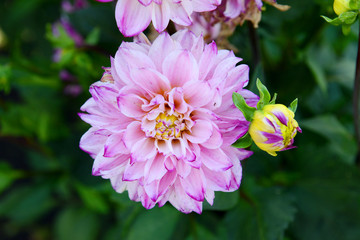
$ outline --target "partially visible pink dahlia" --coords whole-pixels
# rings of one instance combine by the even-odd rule
[[[221,2],[221,0],[119,0],[116,5],[115,15],[116,21],[120,31],[123,35],[128,37],[137,35],[148,27],[151,21],[158,32],[163,32],[168,25],[170,19],[177,24],[184,26],[188,26],[192,23],[191,14],[193,12],[202,12],[214,10]],[[109,2],[113,0],[96,0],[100,2]]]
[[[247,65],[235,65],[242,60],[227,50],[218,50],[215,42],[205,45],[203,39],[184,29],[171,36],[163,32],[151,45],[147,39],[136,38],[136,42],[123,42],[116,53],[115,58],[111,58],[111,68],[106,68],[102,79],[90,87],[91,98],[80,108],[89,114],[79,113],[80,117],[92,126],[81,138],[80,147],[95,159],[92,174],[111,180],[112,187],[119,193],[127,190],[131,200],[140,201],[147,210],[157,205],[162,206],[168,201],[179,210],[185,213],[196,212],[201,214],[204,198],[212,205],[215,191],[229,192],[239,189],[242,173],[240,160],[249,157],[253,152],[231,147],[234,142],[248,130],[249,124],[233,104],[232,93],[237,92],[246,98],[251,106],[255,106],[259,97],[242,88],[248,83],[248,73],[249,69]]]

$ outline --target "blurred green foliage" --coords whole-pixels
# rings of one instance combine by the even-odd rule
[[[340,28],[327,24],[319,15],[334,17],[331,0],[277,1],[292,6],[288,12],[281,12],[268,6],[263,15],[257,34],[260,40],[261,60],[260,66],[254,69],[248,27],[238,27],[230,42],[239,49],[238,53],[251,68],[251,79],[261,78],[272,93],[278,92],[278,102],[287,105],[295,98],[300,99],[296,117],[304,132],[294,139],[298,149],[282,152],[275,158],[256,150],[253,156],[243,161],[243,180],[239,190],[232,193],[216,193],[214,206],[204,203],[203,215],[179,213],[170,205],[146,211],[140,204],[129,200],[127,194],[117,194],[111,187],[109,181],[91,175],[92,159],[77,147],[81,135],[90,127],[78,118],[79,107],[91,96],[86,89],[102,76],[102,66],[109,66],[109,56],[113,55],[123,39],[116,26],[114,19],[114,4],[101,4],[91,0],[87,7],[71,13],[61,11],[61,0],[2,0],[0,4],[0,30],[3,34],[0,46],[0,239],[56,239],[60,240],[77,239],[130,239],[179,239],[306,240],[355,240],[360,239],[360,172],[355,160],[358,149],[355,142],[352,117],[351,100],[357,45],[357,23],[351,30],[348,36],[343,36]],[[65,19],[77,30],[83,41],[79,46],[61,25],[53,26],[60,18]],[[253,80],[249,87],[255,89]]]

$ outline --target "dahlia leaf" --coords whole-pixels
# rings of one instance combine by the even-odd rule
[[[236,142],[232,144],[233,147],[240,148],[249,148],[247,147],[251,146],[252,142],[253,142],[251,137],[249,133],[246,133],[243,137],[239,138]]]
[[[342,23],[349,25],[355,22],[356,18],[358,14],[358,12],[352,11],[349,11],[345,12],[339,15],[339,19],[343,22]]]
[[[260,79],[257,79],[256,84],[259,91],[260,97],[260,99],[257,105],[257,109],[260,110],[266,105],[270,102],[271,96],[269,92],[265,86],[261,83]]]
[[[337,17],[333,19],[330,18],[322,15],[321,17],[327,21],[329,23],[335,26],[337,26],[341,24],[343,22],[338,18],[340,17]]]
[[[275,93],[272,99],[269,103],[270,104],[275,104],[277,97],[277,93]]]
[[[251,121],[253,117],[254,113],[256,110],[256,108],[248,106],[243,96],[242,96],[238,93],[234,92],[232,96],[233,101],[236,107],[242,112],[244,116],[247,121]]]
[[[288,108],[293,112],[295,113],[297,109],[298,101],[297,97],[290,105]]]

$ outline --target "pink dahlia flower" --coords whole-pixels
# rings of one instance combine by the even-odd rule
[[[116,5],[115,16],[120,32],[128,37],[137,35],[148,27],[151,21],[158,32],[162,32],[167,26],[170,20],[180,25],[187,26],[191,25],[192,21],[190,16],[192,12],[202,12],[214,10],[221,2],[221,0],[119,0]],[[112,0],[96,0],[100,2],[108,2]]]
[[[258,97],[243,88],[248,82],[248,73],[249,69],[247,65],[236,65],[241,59],[236,57],[231,51],[219,50],[214,42],[205,45],[203,39],[184,29],[171,36],[163,32],[151,45],[148,40],[138,37],[135,42],[123,42],[111,62],[111,67],[106,69],[101,81],[94,83],[90,88],[91,97],[80,109],[86,113],[80,113],[80,117],[92,126],[81,138],[80,147],[95,159],[92,174],[110,180],[113,187],[117,192],[121,193],[127,190],[131,200],[140,201],[147,210],[157,205],[162,206],[168,201],[179,210],[185,213],[196,212],[201,214],[204,198],[212,205],[215,191],[229,192],[239,189],[242,173],[240,160],[249,157],[252,152],[231,147],[234,142],[248,130],[249,123],[232,103],[232,93],[237,92],[244,96],[250,105],[255,107]]]

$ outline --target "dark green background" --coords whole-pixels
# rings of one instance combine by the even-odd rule
[[[299,106],[296,117],[304,132],[295,138],[297,149],[279,153],[278,157],[272,157],[254,148],[254,155],[243,161],[243,180],[239,190],[232,193],[216,193],[214,207],[204,204],[203,214],[183,214],[170,205],[150,210],[144,209],[140,203],[131,202],[126,193],[119,195],[111,187],[109,181],[91,175],[92,159],[78,148],[79,139],[90,126],[81,121],[77,115],[80,107],[90,96],[87,90],[91,83],[99,80],[103,71],[101,66],[109,66],[109,55],[114,55],[123,38],[117,29],[114,18],[114,3],[103,4],[90,1],[89,7],[70,14],[61,11],[61,0],[1,0],[0,5],[0,26],[8,41],[0,50],[0,239],[30,239],[34,240],[51,239],[67,240],[116,239],[179,239],[302,240],[360,240],[360,172],[355,160],[357,150],[354,137],[351,100],[357,45],[357,23],[348,36],[342,36],[341,28],[328,25],[319,15],[334,17],[331,0],[285,0],[280,2],[291,5],[291,9],[283,13],[268,5],[257,32],[261,53],[261,64],[254,68],[248,26],[238,27],[230,40],[239,50],[238,54],[251,68],[251,89],[256,78],[260,77],[272,93],[278,92],[278,102],[287,105],[295,98],[299,98]],[[51,24],[57,21],[61,15],[67,17],[87,41],[87,46],[78,47],[64,32],[58,37],[52,35]],[[78,96],[64,95],[64,89],[70,84],[61,80],[58,73],[64,69],[73,74],[84,91]],[[53,63],[52,58],[55,47],[63,50],[61,62]]]

